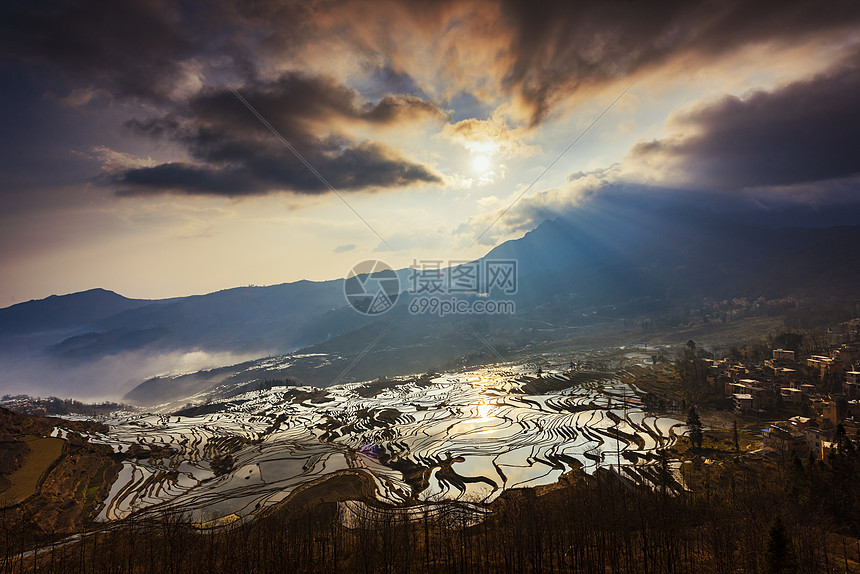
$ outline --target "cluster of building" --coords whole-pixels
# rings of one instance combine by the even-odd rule
[[[709,367],[714,380],[723,384],[725,396],[733,401],[735,410],[741,414],[768,416],[779,410],[799,413],[786,420],[772,423],[763,431],[769,446],[810,453],[817,458],[826,458],[835,447],[836,428],[841,424],[850,438],[860,441],[860,345],[845,344],[822,355],[813,355],[801,359],[794,350],[774,349],[771,358],[758,365],[734,364],[727,360],[710,360]]]

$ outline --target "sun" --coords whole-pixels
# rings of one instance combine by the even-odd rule
[[[488,139],[474,141],[468,141],[465,146],[470,155],[471,168],[476,173],[483,176],[495,168],[495,162],[499,149],[498,142]]]
[[[491,157],[486,154],[477,154],[472,157],[471,162],[473,170],[479,173],[484,173],[490,170],[491,166]]]

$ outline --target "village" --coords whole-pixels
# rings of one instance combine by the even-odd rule
[[[772,349],[770,358],[757,361],[738,360],[734,358],[714,359],[700,359],[706,368],[709,387],[717,394],[722,389],[724,406],[732,406],[737,416],[750,421],[761,420],[764,445],[784,454],[795,453],[799,456],[825,460],[837,449],[838,439],[842,434],[852,442],[860,442],[860,341],[851,341],[804,357],[796,350],[780,348]]]

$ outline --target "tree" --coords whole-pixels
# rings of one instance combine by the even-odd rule
[[[672,476],[669,461],[669,457],[665,449],[660,448],[657,452],[659,464],[658,468],[659,472],[659,484],[662,494],[665,495],[672,481]]]
[[[684,356],[694,360],[696,356],[696,343],[692,339],[687,341],[686,345],[687,349],[684,352]]]
[[[803,335],[798,333],[784,332],[776,336],[773,340],[774,345],[784,349],[798,351],[803,340]]]
[[[744,358],[742,351],[736,346],[732,346],[729,350],[729,355],[734,361],[739,362],[743,360]]]
[[[738,428],[736,418],[733,422],[733,437],[735,452],[739,452],[740,449]]]
[[[690,408],[687,419],[688,432],[688,436],[693,446],[696,447],[701,448],[703,440],[702,424],[696,409],[694,406]]]
[[[538,367],[537,371],[536,373],[538,378],[541,378],[543,373],[543,371],[541,367]]]
[[[767,555],[768,567],[768,571],[772,574],[781,574],[795,571],[795,563],[793,550],[791,540],[780,517],[778,515],[774,520],[769,530]]]
[[[848,436],[843,424],[839,423],[836,428],[835,438],[834,439],[836,443],[838,453],[843,456],[848,457],[852,457],[856,454],[854,445]]]

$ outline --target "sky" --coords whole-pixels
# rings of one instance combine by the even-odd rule
[[[855,1],[568,2],[242,1],[3,2],[0,18],[0,306],[102,286],[133,298],[175,297],[239,286],[339,278],[361,260],[380,259],[398,269],[423,260],[461,261],[479,257],[500,242],[521,236],[545,219],[576,209],[609,189],[680,197],[757,224],[860,224],[860,4]]]

